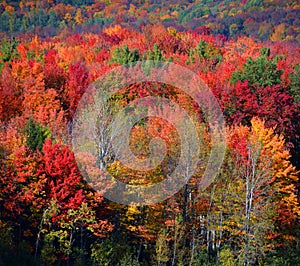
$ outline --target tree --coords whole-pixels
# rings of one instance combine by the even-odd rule
[[[26,124],[25,128],[23,129],[26,136],[26,144],[32,151],[36,151],[37,150],[42,151],[42,148],[44,143],[47,138],[51,137],[51,132],[40,124],[35,122],[31,117],[28,122]]]
[[[21,100],[22,94],[19,90],[17,85],[12,75],[10,67],[6,64],[2,71],[1,75],[0,84],[0,117],[1,121],[5,121],[7,122],[12,118],[22,113],[23,109],[23,107],[19,104]]]
[[[66,80],[67,76],[65,71],[62,67],[58,65],[59,62],[58,53],[56,50],[52,49],[46,52],[45,58],[44,71],[43,69],[44,74],[44,78],[45,86],[46,89],[54,89],[56,90],[58,94],[62,104],[64,104],[65,99],[63,97],[63,92],[65,89]]]
[[[69,120],[70,119],[71,119],[75,112],[78,104],[82,96],[88,87],[90,83],[88,70],[84,64],[79,61],[75,63],[70,65],[69,68],[68,77],[66,87],[66,91],[67,95],[66,100],[68,103],[69,108],[68,113]]]
[[[250,125],[250,122],[253,117],[257,116],[266,121],[266,126],[271,127],[276,126],[276,133],[280,134],[284,134],[288,142],[292,142],[295,136],[297,125],[294,121],[297,121],[297,106],[293,99],[282,85],[275,85],[264,87],[250,86],[247,81],[242,82],[238,81],[235,86],[222,92],[221,99],[225,116],[230,124],[237,124],[242,123],[245,125]]]
[[[289,92],[293,97],[295,102],[300,102],[300,81],[299,77],[300,73],[300,64],[299,64],[295,66],[293,70],[290,74],[290,77],[291,81],[289,85]]]
[[[274,218],[280,221],[283,217],[281,212],[289,207],[290,215],[284,217],[294,220],[299,213],[299,207],[296,196],[295,183],[297,181],[295,169],[289,161],[289,153],[285,150],[283,137],[274,134],[274,129],[267,129],[261,120],[255,118],[251,120],[252,125],[250,129],[243,127],[235,127],[230,134],[231,141],[229,146],[233,151],[233,162],[237,170],[236,177],[244,182],[239,185],[244,199],[241,222],[243,225],[243,232],[242,236],[244,247],[244,265],[254,264],[256,259],[270,249],[276,243],[268,244],[267,236],[275,230]]]
[[[74,18],[76,23],[78,24],[82,24],[84,22],[84,18],[82,14],[82,12],[80,8],[78,8],[76,12],[75,18]]]
[[[55,11],[52,8],[49,13],[49,18],[47,24],[52,27],[56,28],[58,26],[59,20],[57,16]]]
[[[113,52],[111,61],[112,63],[116,63],[122,65],[126,65],[136,61],[138,61],[140,60],[140,56],[137,49],[131,50],[129,49],[127,45],[123,46],[125,47],[117,47]]]
[[[19,43],[19,41],[18,40],[14,38],[9,39],[4,38],[1,43],[1,55],[2,63],[8,62],[9,64],[13,59],[18,57],[17,47]]]
[[[266,87],[266,86],[270,86],[282,83],[280,78],[283,71],[277,70],[277,64],[278,58],[269,59],[268,57],[270,53],[270,49],[264,47],[261,51],[261,56],[256,59],[248,58],[246,62],[243,66],[243,70],[239,70],[232,73],[231,80],[232,83],[235,84],[239,81],[243,81],[247,80],[250,87],[253,87],[254,85]]]
[[[166,233],[163,230],[158,236],[156,242],[155,249],[156,253],[155,260],[157,262],[157,266],[165,265],[169,260],[170,251],[168,246],[167,237],[168,237]]]
[[[44,209],[44,213],[48,218],[42,218],[40,232],[45,234],[45,240],[50,241],[50,244],[57,239],[60,245],[59,250],[69,260],[73,244],[75,237],[79,238],[80,247],[84,250],[83,243],[84,230],[101,237],[112,230],[112,226],[106,221],[98,217],[92,207],[102,202],[99,200],[97,204],[96,197],[93,199],[93,194],[89,188],[84,185],[81,175],[79,171],[73,154],[68,147],[57,144],[53,144],[51,140],[47,140],[43,146],[43,155],[40,167],[39,174],[47,178],[47,197],[49,201],[48,208]]]

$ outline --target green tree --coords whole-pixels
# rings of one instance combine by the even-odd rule
[[[8,23],[9,27],[9,32],[12,33],[19,29],[20,24],[20,20],[17,16],[15,12],[13,12],[9,17]]]
[[[53,27],[58,27],[59,23],[58,17],[57,16],[54,10],[52,10],[49,12],[49,16],[48,20],[47,25]]]
[[[140,264],[137,260],[133,258],[131,253],[130,252],[126,252],[125,254],[120,261],[118,265],[119,266],[140,266]]]
[[[140,56],[137,49],[131,50],[129,49],[127,45],[123,46],[125,47],[119,47],[114,50],[111,61],[113,63],[117,63],[121,65],[124,65],[129,64],[136,61],[139,61],[141,57]]]
[[[98,265],[107,266],[111,265],[113,252],[114,252],[114,244],[111,239],[105,239],[104,241],[100,242],[93,243],[91,246],[91,257],[93,265]]]
[[[22,16],[21,24],[21,28],[23,32],[26,32],[30,27],[29,18],[28,20],[28,15],[26,14],[24,14],[23,18]]]
[[[6,62],[10,63],[12,60],[13,59],[18,57],[19,56],[16,48],[18,47],[19,41],[14,38],[8,39],[4,38],[1,43],[1,54],[2,52],[1,60],[4,64]]]
[[[299,64],[294,67],[294,70],[291,74],[290,72],[290,77],[291,81],[289,87],[289,93],[294,97],[294,101],[296,102],[300,102],[300,64]]]
[[[36,151],[37,150],[41,151],[45,140],[51,137],[51,133],[49,129],[36,122],[31,118],[30,118],[28,122],[26,124],[24,129],[23,130],[26,136],[26,144],[32,151]]]
[[[231,248],[225,247],[221,250],[220,254],[219,259],[222,265],[223,266],[234,266],[236,265],[234,257],[230,249]]]
[[[45,9],[38,9],[37,14],[37,19],[38,19],[37,21],[39,26],[46,26],[47,24],[48,17],[44,10]]]
[[[156,242],[155,249],[155,260],[158,266],[163,265],[165,265],[169,260],[169,256],[170,252],[167,240],[166,239],[168,236],[165,230],[162,230],[158,235]]]
[[[7,11],[5,11],[1,14],[0,19],[0,31],[3,32],[8,32],[9,28],[9,26],[7,22],[9,21],[9,15]]]
[[[249,85],[253,87],[254,85],[266,87],[266,86],[270,86],[281,83],[281,78],[282,71],[277,69],[277,62],[280,57],[276,57],[272,59],[269,59],[270,50],[267,48],[262,48],[260,57],[256,59],[248,58],[246,62],[243,66],[243,69],[232,73],[231,79],[231,83],[235,84],[239,81],[243,81],[247,80]]]
[[[146,55],[146,57],[148,60],[161,61],[165,61],[166,59],[164,55],[163,55],[161,50],[159,48],[157,44],[155,43],[152,51],[148,51]]]

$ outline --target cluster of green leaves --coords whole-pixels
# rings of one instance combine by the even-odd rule
[[[196,4],[191,7],[180,12],[179,19],[179,23],[185,23],[189,22],[192,19],[199,18],[203,17],[201,16],[209,15],[211,11],[210,10],[209,5],[208,7],[207,3],[203,3],[199,4]],[[206,0],[205,2],[207,2]]]
[[[124,47],[117,47],[113,52],[111,60],[112,63],[116,63],[122,65],[127,65],[136,61],[139,61],[141,57],[137,49],[130,50],[126,44]]]
[[[196,47],[195,49],[191,49],[189,52],[189,59],[187,63],[189,64],[191,63],[195,63],[195,60],[201,60],[216,59],[218,63],[219,62],[220,62],[222,58],[222,55],[219,49],[217,48],[211,47],[213,46],[209,44],[204,40],[200,40],[200,41]]]
[[[0,71],[1,71],[5,63],[10,63],[13,59],[18,58],[19,55],[16,48],[19,43],[19,42],[17,39],[13,38],[8,39],[4,38],[1,43],[1,48],[0,67]]]
[[[239,81],[243,81],[247,80],[250,87],[257,86],[264,86],[262,87],[270,86],[281,83],[281,77],[282,71],[277,69],[277,62],[280,57],[278,56],[272,59],[269,58],[270,52],[270,48],[262,48],[261,51],[261,56],[256,59],[248,58],[246,62],[243,66],[243,69],[232,73],[231,80],[232,83],[235,84]]]
[[[30,118],[23,130],[26,136],[26,144],[32,151],[36,151],[37,150],[42,151],[43,143],[44,145],[45,140],[51,137],[51,131],[47,128],[42,126],[41,124],[34,121],[33,118]]]
[[[290,73],[290,78],[291,80],[289,89],[289,93],[293,96],[295,101],[298,102],[300,102],[300,78],[299,80],[300,72],[300,66],[299,64],[294,67],[294,71]]]

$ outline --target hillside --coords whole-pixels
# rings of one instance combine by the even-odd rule
[[[200,1],[154,1],[115,1],[103,0],[95,1],[91,0],[87,1],[6,1],[0,3],[0,33],[10,35],[25,33],[37,34],[44,37],[77,32],[99,32],[105,27],[119,24],[124,27],[130,27],[138,30],[145,25],[161,23],[166,27],[171,26],[183,30],[194,29],[203,25],[208,26],[213,34],[221,34],[232,37],[244,35],[259,39],[276,41],[285,40],[300,40],[300,5],[295,1],[278,0],[274,1],[269,0],[217,1],[204,0]]]
[[[0,74],[0,266],[57,266],[83,265],[102,266],[215,266],[300,265],[300,180],[300,73],[299,6],[296,1],[167,1],[50,1],[2,1],[0,8],[1,17]]]

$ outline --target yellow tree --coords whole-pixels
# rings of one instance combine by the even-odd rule
[[[263,121],[253,117],[251,121],[251,127],[241,126],[236,126],[228,130],[228,151],[224,167],[212,191],[211,210],[210,216],[216,242],[218,248],[225,243],[230,244],[232,251],[239,256],[239,264],[252,265],[258,262],[259,257],[272,250],[276,244],[273,236],[278,235],[291,240],[282,230],[283,226],[291,231],[290,225],[294,223],[299,215],[299,205],[297,200],[295,183],[297,182],[297,172],[289,160],[290,156],[289,152],[286,148],[283,137],[275,134],[273,128],[266,128]],[[280,231],[276,231],[279,225]]]
[[[82,14],[82,12],[80,8],[78,8],[76,12],[75,18],[74,18],[76,23],[78,24],[82,24],[84,22],[84,18]]]
[[[298,173],[295,168],[289,160],[291,156],[289,151],[286,147],[284,137],[274,134],[274,128],[267,129],[262,121],[258,119],[252,119],[252,141],[256,140],[262,143],[264,149],[261,155],[263,157],[271,157],[271,165],[273,172],[273,185],[276,189],[276,199],[279,204],[278,209],[279,214],[278,219],[281,225],[288,225],[296,221],[300,214],[299,202],[297,201],[296,188],[296,184],[298,181]]]

